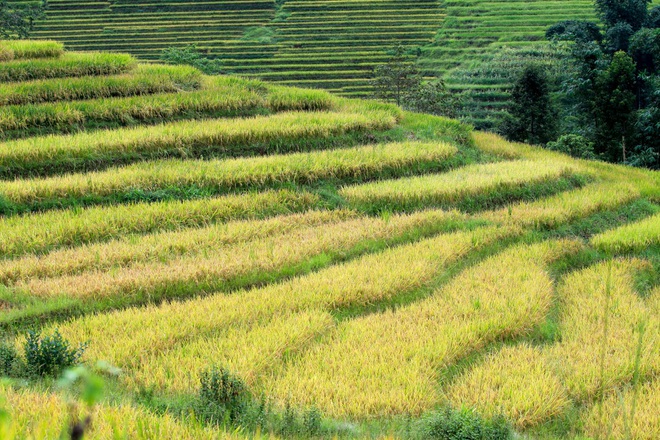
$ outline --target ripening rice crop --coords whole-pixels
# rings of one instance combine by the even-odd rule
[[[519,346],[505,347],[488,357],[461,377],[446,390],[446,398],[453,406],[474,408],[481,414],[488,417],[503,415],[519,429],[536,425],[553,417],[562,415],[570,406],[571,402],[566,391],[561,382],[550,369],[543,358],[541,349],[524,344]]]
[[[634,374],[637,354],[639,354],[638,374],[643,378],[658,371],[660,367],[659,322],[654,313],[659,309],[651,307],[633,290],[634,274],[641,270],[650,270],[649,264],[638,260],[618,260],[599,264],[567,276],[558,288],[561,312],[559,329],[561,337],[556,344],[535,348],[524,345],[507,348],[487,358],[448,387],[447,396],[452,404],[472,407],[489,416],[501,413],[519,428],[535,426],[553,417],[560,416],[576,401],[590,402],[602,392],[610,392],[631,381]],[[640,335],[640,325],[646,326]]]
[[[28,253],[43,253],[51,250],[68,246],[112,240],[122,236],[191,227],[197,227],[234,219],[262,217],[299,211],[312,207],[319,202],[319,197],[308,193],[297,193],[281,190],[182,202],[176,201],[153,203],[140,203],[117,206],[76,210],[59,211],[0,219],[0,256],[4,257],[21,255]]]
[[[181,343],[200,337],[209,337],[230,327],[251,325],[307,310],[329,310],[369,305],[418,289],[440,274],[451,264],[475,249],[519,233],[517,230],[485,228],[480,230],[446,234],[366,256],[279,284],[274,284],[258,289],[237,292],[231,295],[214,295],[207,298],[136,308],[78,319],[59,327],[63,335],[73,341],[90,341],[86,355],[90,359],[104,359],[122,368],[141,369],[145,364],[135,363],[134,359],[165,352]],[[440,214],[430,212],[429,216],[436,217]]]
[[[521,159],[525,154],[530,152],[533,148],[526,144],[517,143],[508,141],[496,134],[487,132],[474,132],[472,135],[476,146],[481,150],[487,153],[507,159],[511,160],[516,159]]]
[[[0,106],[32,104],[47,102],[78,100],[172,92],[194,89],[201,87],[202,81],[202,73],[192,67],[182,66],[139,65],[133,72],[114,76],[91,76],[71,78],[43,79],[25,82],[0,84]]]
[[[54,58],[60,57],[64,52],[63,44],[55,41],[42,41],[20,40],[5,40],[0,42],[0,62],[18,59]]]
[[[649,218],[608,231],[602,233],[595,236],[591,239],[591,243],[599,249],[606,251],[615,253],[619,252],[642,251],[646,249],[650,246],[656,246],[660,245],[660,213]]]
[[[141,408],[129,405],[112,406],[103,404],[92,409],[92,423],[84,438],[103,440],[110,439],[123,439],[152,440],[162,438],[174,438],[184,440],[212,440],[242,438],[239,434],[232,434],[203,427],[198,424],[182,422],[167,414],[159,415]],[[6,405],[8,420],[0,419],[0,437],[4,440],[22,440],[26,439],[55,440],[63,438],[63,433],[69,428],[72,407],[66,399],[56,394],[45,394],[24,390],[16,390],[4,385],[0,384],[0,410]],[[79,407],[74,411],[82,419],[89,414]]]
[[[241,326],[229,327],[213,336],[199,338],[161,353],[140,358],[141,366],[131,374],[126,376],[125,381],[133,390],[145,387],[159,392],[174,393],[193,393],[199,381],[200,374],[209,368],[209,358],[216,365],[221,365],[240,377],[251,386],[264,374],[281,364],[283,356],[294,356],[314,343],[315,339],[329,332],[335,325],[333,317],[326,311],[305,311],[276,319],[266,323],[254,326]]]
[[[305,141],[324,139],[349,133],[389,129],[397,123],[396,118],[385,112],[349,113],[290,112],[271,116],[232,120],[225,119],[175,122],[151,127],[128,128],[71,135],[39,137],[0,143],[0,176],[16,176],[34,174],[45,175],[57,172],[94,169],[118,163],[126,163],[150,158],[203,156],[212,155],[229,156],[252,155],[267,152],[272,153],[282,149],[297,151],[309,149]]]
[[[39,79],[75,77],[80,76],[89,76],[110,75],[124,73],[135,67],[136,63],[131,55],[90,52],[86,53],[67,53],[58,58],[51,58],[9,61],[0,64],[0,83],[7,82],[29,81]]]
[[[138,191],[146,192],[188,187],[208,188],[214,193],[220,193],[239,188],[260,187],[288,182],[309,183],[324,179],[370,179],[383,173],[412,172],[417,167],[438,167],[458,152],[455,146],[442,143],[403,142],[324,151],[228,160],[170,160],[135,164],[124,168],[114,168],[101,172],[69,175],[44,179],[19,180],[0,183],[0,194],[7,202],[18,205],[33,204],[39,201],[67,198],[84,199],[102,198]]]
[[[15,286],[37,297],[48,298],[63,296],[87,299],[115,298],[119,300],[128,300],[145,296],[152,298],[182,296],[217,290],[236,279],[258,274],[271,273],[293,266],[321,254],[328,256],[348,254],[356,246],[373,241],[392,242],[416,231],[433,232],[444,226],[441,220],[452,218],[443,212],[430,212],[417,215],[396,217],[386,220],[371,217],[346,220],[338,223],[295,229],[288,233],[200,252],[196,255],[173,259],[165,263],[158,262],[136,263],[128,267],[109,271],[90,271],[79,275],[40,279],[31,277]]]
[[[531,202],[523,202],[477,215],[481,218],[495,222],[501,222],[514,224],[524,227],[533,227],[543,229],[551,229],[572,221],[600,211],[613,209],[640,198],[640,193],[636,187],[627,183],[600,182],[589,184],[583,188],[570,191]]]
[[[660,189],[657,173],[642,168],[622,167],[607,162],[579,160],[572,158],[560,153],[541,148],[536,148],[526,144],[510,142],[495,134],[482,132],[474,132],[473,136],[476,146],[484,152],[508,159],[521,159],[537,161],[552,161],[565,164],[575,168],[581,173],[601,181],[605,181],[620,184],[630,184],[640,191],[641,195],[655,201],[660,200]]]
[[[545,320],[553,301],[553,284],[545,268],[546,263],[581,248],[577,242],[545,242],[532,246],[518,246],[493,257],[465,271],[424,300],[398,309],[370,315],[344,322],[328,340],[313,347],[281,373],[272,375],[264,386],[267,394],[301,407],[315,405],[324,412],[335,417],[366,418],[399,414],[419,414],[431,408],[440,399],[437,392],[439,371],[493,341],[523,335]]]
[[[649,263],[638,260],[616,260],[599,264],[568,276],[559,288],[562,312],[560,316],[561,341],[548,349],[547,356],[549,365],[561,379],[571,396],[578,400],[589,400],[602,390],[607,391],[632,380],[637,350],[640,349],[640,372],[642,376],[660,371],[660,322],[657,317],[634,289],[636,272],[653,270]],[[638,345],[641,337],[642,346]]]
[[[295,110],[304,111],[318,111],[333,109],[335,99],[333,95],[321,90],[303,89],[287,87],[281,87],[273,85],[268,85],[268,93],[267,104],[268,108],[275,112]]]
[[[551,181],[572,175],[574,170],[565,165],[551,162],[515,161],[499,163],[472,165],[446,173],[378,182],[343,188],[340,193],[354,207],[369,207],[376,210],[388,208],[403,209],[413,209],[417,206],[454,204],[466,198],[486,197],[518,188],[523,188],[531,184]]]
[[[101,271],[113,268],[128,267],[138,263],[164,263],[179,258],[206,254],[217,249],[250,241],[265,239],[307,227],[335,223],[358,216],[353,212],[344,210],[331,210],[315,211],[282,216],[260,220],[242,220],[225,223],[216,223],[203,227],[161,232],[139,236],[131,235],[116,238],[106,243],[95,243],[57,250],[41,255],[28,255],[15,259],[0,259],[0,283],[7,285],[32,278],[45,278],[79,274],[86,271]]]
[[[591,438],[603,438],[639,440],[657,440],[660,436],[660,417],[658,417],[658,408],[660,408],[660,379],[656,378],[646,383],[640,384],[636,387],[630,385],[621,391],[607,393],[602,405],[598,402],[591,405],[582,418],[584,433]]]
[[[316,111],[329,110],[335,106],[335,98],[325,92],[288,88],[283,90],[252,80],[248,80],[232,77],[219,76],[215,77],[203,77],[201,90],[173,93],[150,95],[106,98],[90,100],[0,107],[0,132],[13,137],[24,137],[30,133],[25,131],[30,128],[55,132],[65,132],[73,130],[80,125],[101,124],[114,125],[130,125],[136,122],[151,122],[171,118],[197,116],[245,116],[261,113],[312,109]]]

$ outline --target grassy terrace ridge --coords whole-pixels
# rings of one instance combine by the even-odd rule
[[[392,105],[231,76],[206,76],[194,69],[138,63],[133,56],[63,51],[61,45],[36,41],[6,45],[0,70],[13,78],[0,86],[0,225],[0,439],[58,439],[68,425],[74,401],[79,414],[92,416],[85,438],[372,438],[425,439],[456,426],[474,438],[487,431],[495,438],[598,438],[604,429],[634,440],[657,438],[660,361],[660,173],[576,158],[503,139],[450,119],[406,112]],[[339,26],[347,32],[335,41],[348,41],[353,28],[343,23],[353,10],[361,24],[381,20],[363,13],[366,0],[288,1],[278,10],[272,2],[256,0],[50,2],[49,14],[60,13],[62,30],[85,18],[70,11],[82,6],[100,16],[84,24],[77,38],[99,30],[104,16],[118,27],[139,29],[143,17],[161,21],[160,9],[180,18],[187,8],[203,20],[246,14],[233,28],[240,40],[248,19],[278,14],[282,30],[291,18],[302,20],[286,32],[302,36]],[[85,351],[68,355],[86,367],[74,371],[95,388],[78,399],[75,389],[63,390],[43,359],[68,363],[45,352],[35,366],[33,330],[41,333],[47,346],[61,338]],[[393,26],[404,33],[414,24],[436,26],[424,13],[438,10],[436,2],[416,2],[414,15],[401,14],[406,3],[378,2]],[[304,23],[320,10],[331,15],[325,23]],[[227,412],[226,390],[241,400]],[[306,63],[292,51],[290,67]],[[123,24],[117,11],[137,16]],[[388,25],[372,23],[376,32]]]

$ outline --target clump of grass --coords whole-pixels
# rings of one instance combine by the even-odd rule
[[[212,368],[201,374],[200,383],[198,413],[204,420],[219,424],[236,422],[244,413],[251,397],[245,384],[240,378],[234,376],[227,370],[223,368]]]

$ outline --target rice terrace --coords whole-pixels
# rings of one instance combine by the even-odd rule
[[[503,440],[508,439],[660,439],[660,7],[646,0],[463,0],[90,0],[0,1],[0,439],[247,439],[270,438]]]

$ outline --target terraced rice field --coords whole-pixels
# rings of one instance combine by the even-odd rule
[[[282,416],[315,408],[321,422],[318,438],[426,438],[416,427],[448,408],[464,409],[486,421],[503,417],[514,435],[550,438],[597,438],[610,432],[615,438],[652,439],[660,435],[658,414],[660,361],[660,176],[655,172],[575,159],[475,131],[456,121],[404,112],[387,104],[341,98],[322,91],[289,88],[251,79],[205,76],[193,69],[140,64],[128,55],[65,52],[53,43],[21,43],[0,65],[0,72],[20,72],[11,66],[33,62],[29,79],[15,73],[0,78],[0,89],[6,90],[0,160],[0,342],[21,352],[27,329],[60,334],[74,345],[87,344],[82,360],[91,369],[101,360],[121,370],[119,375],[105,378],[107,393],[91,410],[90,438],[213,438],[306,437],[306,433],[213,424],[197,416],[200,382],[211,367],[223,367]],[[0,363],[0,421],[0,438],[59,438],[71,411],[87,413],[49,380],[29,377],[27,383]],[[148,12],[126,2],[126,10]]]
[[[544,33],[550,25],[566,19],[595,20],[593,2],[589,0],[492,1],[488,0],[449,1],[429,0],[204,0],[159,0],[153,1],[99,0],[80,2],[69,0],[49,0],[46,20],[39,24],[34,37],[62,41],[68,49],[83,50],[126,51],[143,60],[156,60],[166,47],[194,44],[210,56],[219,58],[227,72],[251,76],[287,85],[321,88],[349,97],[368,96],[371,90],[368,82],[374,67],[386,61],[390,50],[401,42],[418,56],[419,66],[427,77],[444,77],[451,89],[464,94],[466,103],[461,112],[463,118],[480,128],[493,128],[508,104],[508,90],[519,67],[527,60],[546,61],[556,59],[557,55],[544,40]]]

